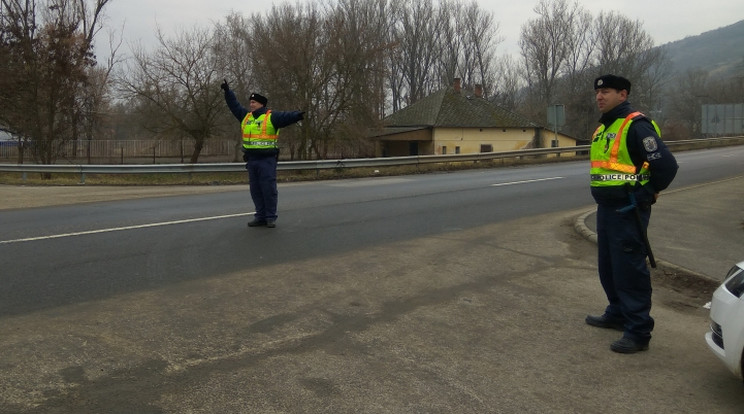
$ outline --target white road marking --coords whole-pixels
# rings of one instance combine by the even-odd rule
[[[377,179],[361,180],[348,180],[329,183],[328,185],[332,187],[354,187],[371,186],[375,186],[393,184],[404,183],[413,181],[412,179],[404,178],[375,178]]]
[[[565,177],[549,177],[551,178],[546,178],[527,180],[511,182],[492,184],[491,185],[491,186],[496,187],[513,185],[530,183],[546,181],[562,179]]]
[[[85,231],[43,236],[9,240],[0,240],[0,245],[35,241],[56,239],[77,236],[97,234],[139,229],[159,227],[171,225],[183,224],[206,221],[246,216],[255,214],[255,212],[239,213],[235,214],[196,218],[136,225],[112,228],[91,230]],[[550,177],[546,178],[491,184],[491,186],[496,187],[506,186],[530,183],[562,179],[565,177]]]
[[[227,215],[213,216],[163,222],[150,223],[137,225],[119,227],[84,231],[60,234],[9,240],[0,240],[0,244],[8,244],[35,241],[46,240],[86,235],[105,233],[129,230],[149,228],[206,221],[215,220],[245,216],[255,214],[255,212],[241,213]]]

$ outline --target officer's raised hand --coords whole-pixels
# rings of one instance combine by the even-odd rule
[[[221,85],[221,90],[222,88],[225,92],[229,91],[229,86],[227,80],[225,79]]]

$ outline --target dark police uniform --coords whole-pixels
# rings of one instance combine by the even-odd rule
[[[277,143],[279,129],[290,125],[303,119],[303,111],[281,112],[266,110],[266,98],[254,93],[251,97],[265,105],[252,113],[240,104],[233,91],[229,89],[225,83],[222,87],[225,91],[225,100],[231,112],[241,123],[243,130],[243,156],[249,175],[249,183],[251,196],[256,210],[253,223],[272,226],[277,217],[278,194],[276,178],[276,172],[279,150]],[[249,144],[250,138],[246,138],[246,127],[249,131],[252,125],[265,128],[261,123],[270,125],[272,140],[263,140],[263,146]],[[267,143],[273,141],[272,145]]]
[[[598,266],[600,280],[609,301],[603,319],[625,329],[623,335],[643,347],[648,345],[655,320],[650,315],[652,290],[649,271],[646,263],[647,251],[638,225],[635,211],[626,208],[635,199],[645,233],[656,194],[667,188],[674,178],[678,168],[675,158],[660,138],[658,127],[642,114],[635,112],[626,100],[605,114],[600,119],[601,124],[592,138],[592,150],[591,193],[597,204]]]

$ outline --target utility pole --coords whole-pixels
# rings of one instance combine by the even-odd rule
[[[558,132],[558,128],[565,125],[565,106],[562,104],[555,104],[547,107],[547,120],[548,124],[553,126],[554,132],[554,139],[552,143],[551,147],[559,147]]]

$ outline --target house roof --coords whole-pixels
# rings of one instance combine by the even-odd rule
[[[431,127],[427,126],[423,126],[401,127],[394,127],[385,127],[382,129],[378,129],[372,130],[372,136],[377,137],[392,135],[417,131],[428,129]]]
[[[383,120],[384,128],[421,127],[455,127],[478,128],[530,128],[541,126],[520,115],[503,108],[471,93],[464,91],[459,92],[450,87],[434,93],[390,115]]]

